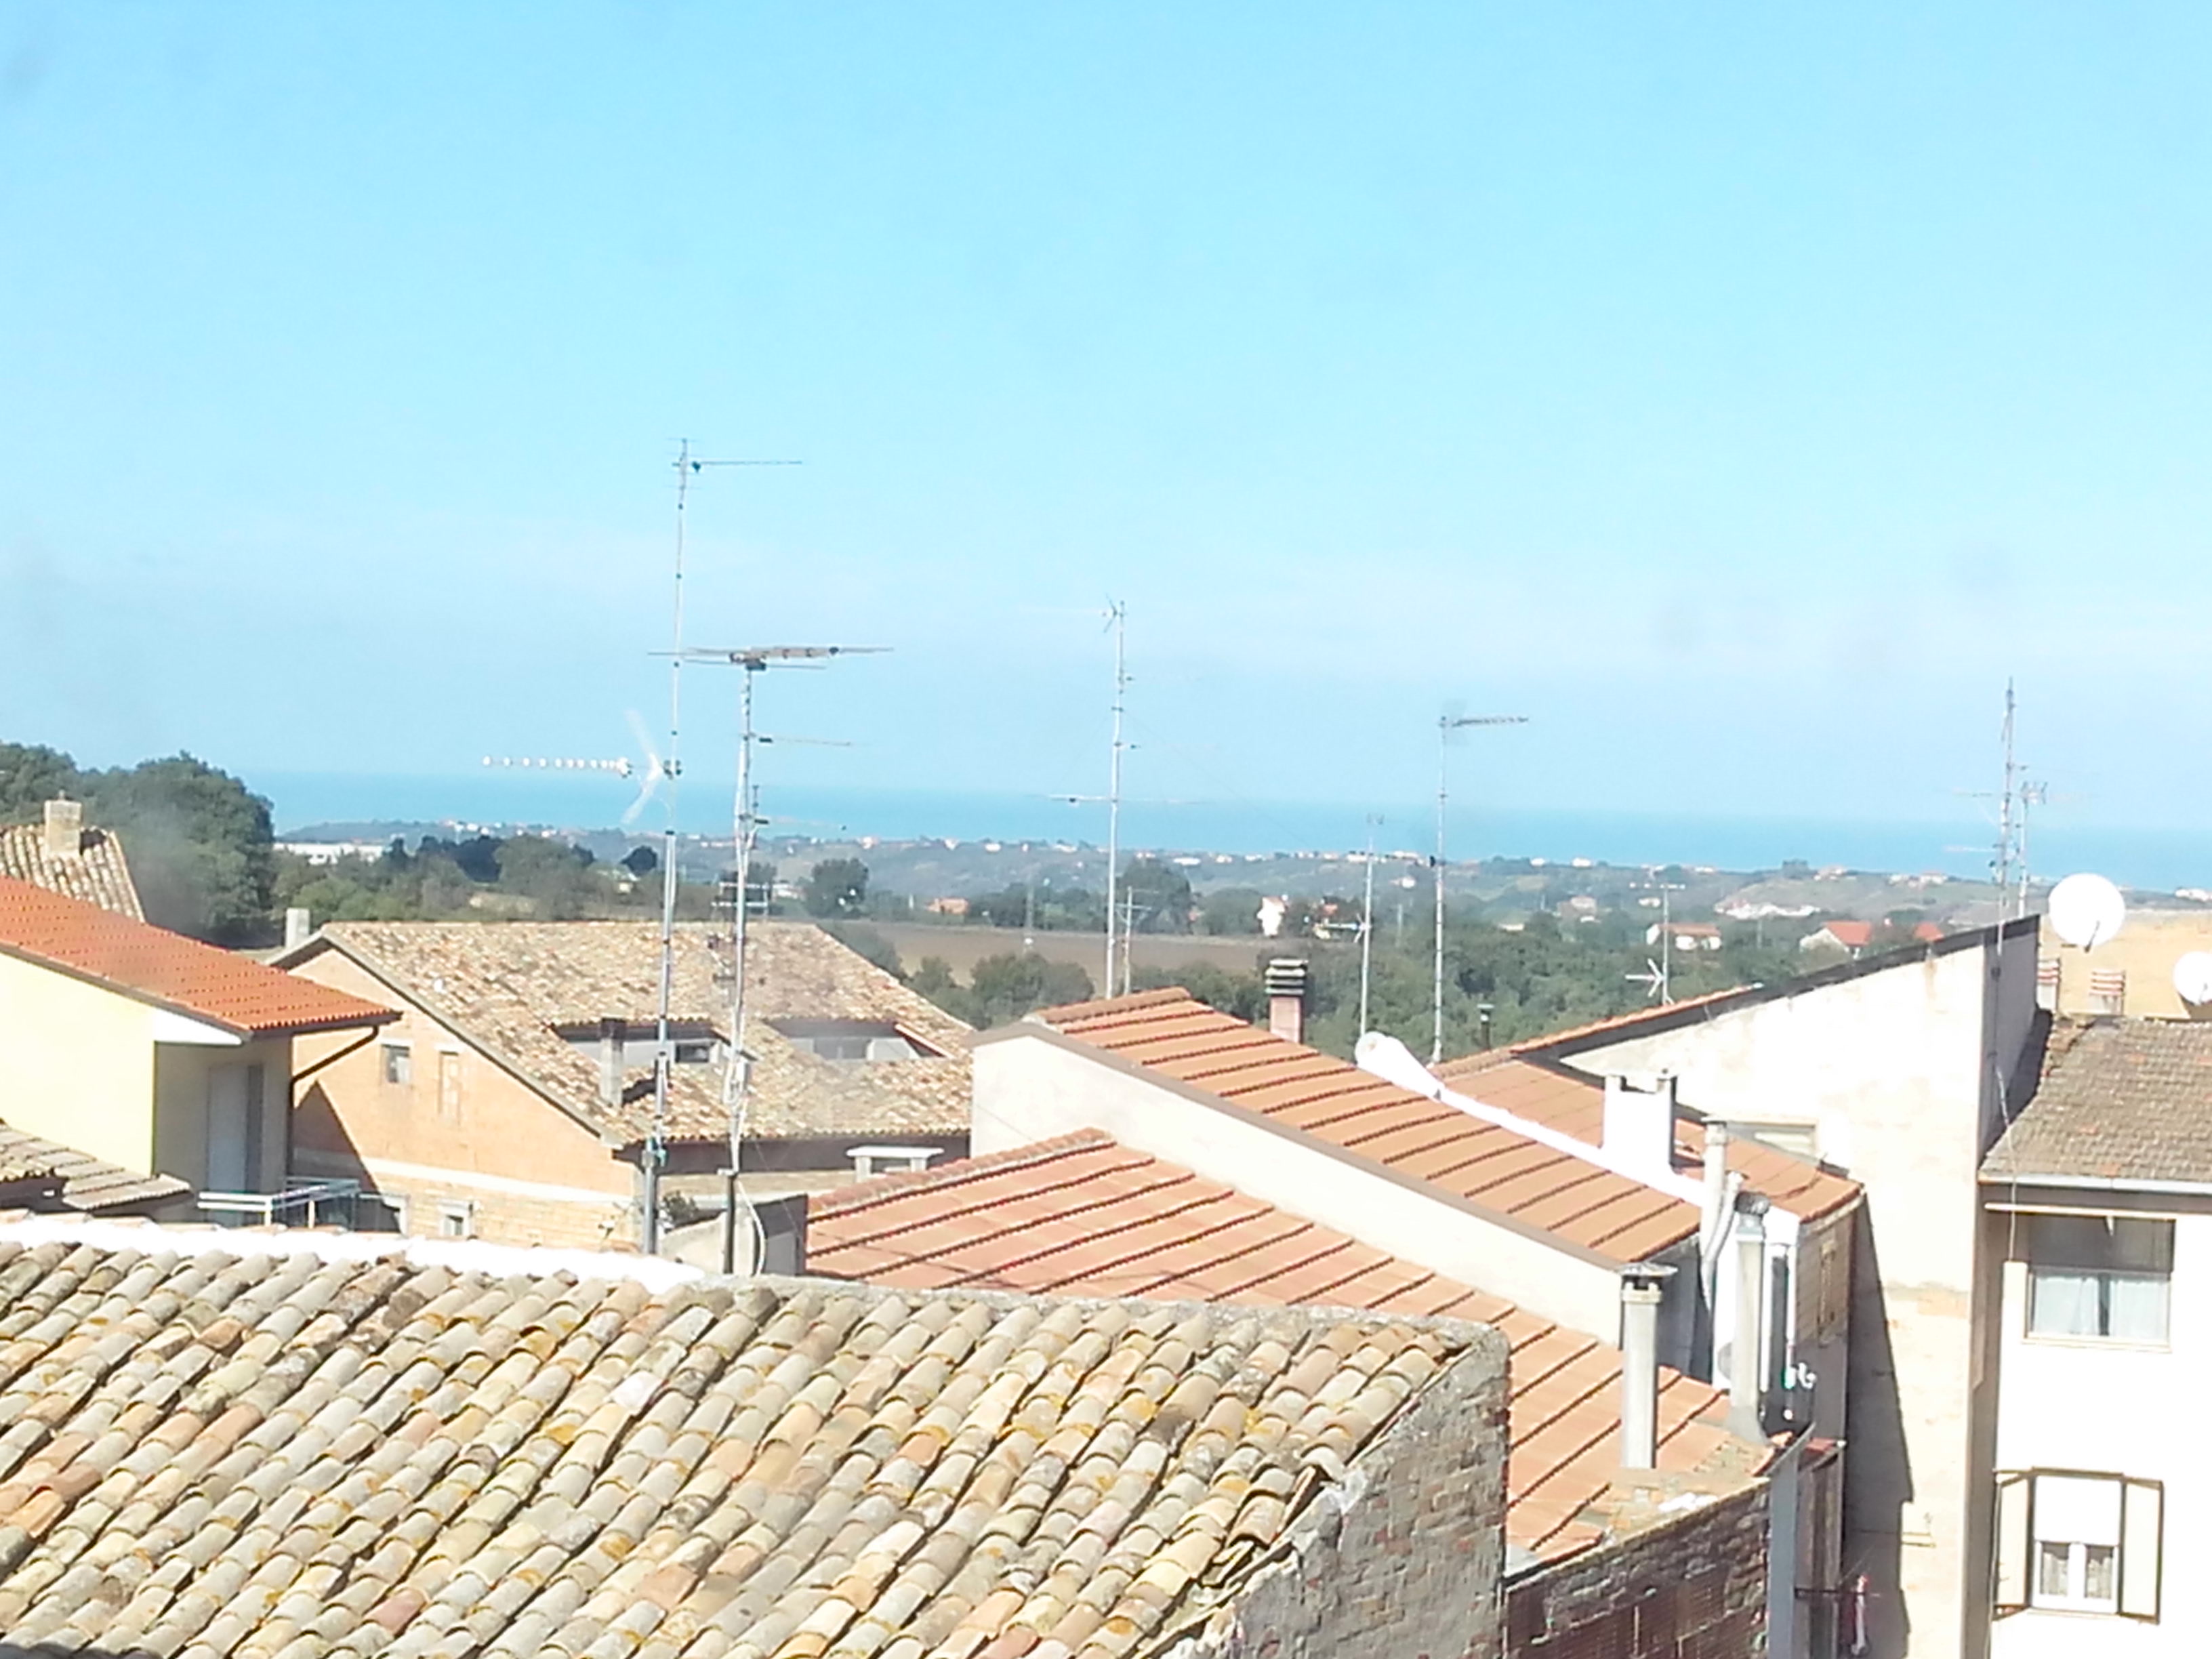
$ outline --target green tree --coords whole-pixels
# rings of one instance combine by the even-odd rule
[[[1264,981],[1258,971],[1238,975],[1212,963],[1200,962],[1174,968],[1137,969],[1132,975],[1132,987],[1138,991],[1179,986],[1201,1002],[1237,1018],[1255,1023],[1264,1021],[1268,1009]]]
[[[855,917],[865,911],[869,873],[866,864],[856,858],[827,860],[814,865],[805,884],[805,902],[808,914],[821,918]]]
[[[1259,933],[1259,909],[1262,896],[1255,889],[1236,887],[1215,890],[1204,894],[1199,900],[1199,928],[1210,935],[1251,935]]]
[[[1140,932],[1186,933],[1190,929],[1193,904],[1191,884],[1180,868],[1155,858],[1133,858],[1123,872],[1119,902],[1129,906],[1134,930]]]
[[[532,915],[540,920],[570,921],[584,915],[597,887],[589,876],[590,854],[546,836],[519,836],[499,842],[493,860],[496,883],[501,890],[530,899]]]
[[[40,817],[45,801],[62,796],[82,796],[85,780],[70,755],[42,745],[0,743],[0,823],[29,822]]]
[[[270,805],[237,779],[185,753],[87,777],[88,819],[118,831],[148,918],[156,924],[216,943],[236,945],[259,942],[270,935],[276,870]]]

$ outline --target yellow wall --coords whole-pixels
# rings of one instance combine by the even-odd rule
[[[631,1237],[635,1171],[590,1130],[520,1082],[441,1023],[331,948],[292,970],[304,978],[401,1010],[403,1017],[365,1047],[318,1070],[302,1086],[294,1114],[295,1168],[319,1174],[362,1179],[372,1189],[408,1200],[408,1230],[422,1235],[441,1231],[440,1205],[464,1201],[474,1206],[475,1235],[500,1242],[595,1244]],[[349,1033],[299,1039],[295,1068],[301,1072],[359,1038]],[[413,1060],[411,1082],[395,1085],[384,1081],[384,1048],[406,1043]],[[452,1096],[441,1095],[441,1062],[455,1067]]]
[[[289,1114],[285,1109],[292,1063],[291,1042],[277,1037],[229,1048],[181,1044],[160,1044],[155,1068],[154,1097],[155,1103],[154,1166],[159,1172],[175,1176],[198,1189],[209,1186],[208,1150],[210,1071],[218,1066],[261,1065],[264,1072],[258,1167],[249,1173],[249,1188],[264,1192],[282,1190],[289,1172]]]
[[[2190,1011],[2172,988],[2172,968],[2179,957],[2192,951],[2212,951],[2212,910],[2130,910],[2118,937],[2088,953],[2060,943],[2046,923],[2039,932],[2042,957],[2060,963],[2060,1011],[2075,1016],[2107,1012],[2090,998],[2090,980],[2094,969],[2106,968],[2124,970],[2126,981],[2123,1012],[2129,1016],[2172,1018],[2212,1018],[2212,1009]]]
[[[0,955],[0,1119],[25,1132],[49,1138],[138,1173],[154,1170],[155,1010],[143,1003],[12,957]]]

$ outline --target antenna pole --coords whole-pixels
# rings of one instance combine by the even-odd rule
[[[1104,990],[1107,996],[1115,995],[1117,957],[1116,932],[1119,881],[1119,817],[1121,805],[1125,705],[1127,678],[1126,665],[1126,605],[1117,600],[1109,604],[1109,621],[1115,635],[1115,665],[1109,775],[1106,887],[1105,893],[1106,938]],[[1126,945],[1121,955],[1126,964]],[[1125,965],[1121,977],[1127,978]]]
[[[741,721],[733,819],[733,854],[736,864],[735,901],[732,929],[732,977],[729,1052],[724,1072],[724,1102],[727,1123],[730,1181],[725,1214],[723,1264],[725,1273],[737,1273],[738,1209],[742,1193],[739,1173],[750,1059],[744,1040],[750,871],[757,815],[753,809],[750,775],[754,742],[754,664],[741,664]]]
[[[1448,738],[1451,728],[1448,716],[1438,716],[1438,762],[1436,823],[1436,848],[1433,862],[1434,932],[1432,975],[1432,1038],[1430,1063],[1432,1066],[1441,1062],[1443,1050],[1444,951],[1446,904],[1444,889],[1446,861],[1447,769]]]
[[[641,1248],[647,1255],[657,1255],[660,1246],[661,1172],[665,1162],[672,1055],[669,1029],[672,988],[677,891],[679,883],[677,862],[677,782],[679,771],[680,698],[684,628],[684,565],[688,485],[695,469],[687,439],[681,441],[675,465],[677,476],[668,747],[664,772],[666,781],[662,860],[662,902],[658,972],[653,1118],[644,1152]]]
[[[1671,917],[1671,887],[1662,880],[1661,886],[1662,917],[1662,945],[1660,1001],[1662,1006],[1671,1004],[1671,957],[1672,939]]]
[[[1379,819],[1371,814],[1367,817],[1368,830],[1360,939],[1361,951],[1358,1036],[1364,1036],[1370,1028],[1376,828]]]
[[[2003,757],[1999,834],[1994,872],[1998,896],[1999,921],[2003,921],[2011,901],[2012,873],[2015,841],[2014,812],[2017,772],[2014,747],[2015,709],[2014,682],[2008,678],[2006,688],[2002,735]]]

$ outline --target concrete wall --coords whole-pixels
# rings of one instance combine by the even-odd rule
[[[1836,979],[1569,1058],[1586,1072],[1668,1069],[1679,1077],[1681,1100],[1709,1115],[1810,1126],[1823,1156],[1865,1185],[1865,1212],[1856,1233],[1848,1382],[1847,1569],[1871,1576],[1872,1652],[1881,1658],[1979,1652],[1986,1623],[1988,1461],[1978,1447],[1994,1424],[1993,1381],[1979,1346],[1995,1280],[1978,1246],[1977,1175],[2034,1017],[2033,929],[2002,943],[1970,945]]]
[[[1400,1418],[1359,1455],[1341,1486],[1325,1492],[1292,1528],[1288,1559],[1261,1571],[1228,1617],[1165,1650],[1183,1659],[1331,1659],[1363,1653],[1382,1659],[1495,1659],[1500,1655],[1507,1415],[1506,1344],[1495,1330],[1469,1327],[1474,1344],[1422,1389]]]
[[[2021,1261],[2004,1265],[1997,1328],[2002,1378],[1994,1461],[2000,1470],[2075,1470],[2161,1481],[2165,1486],[2161,1618],[2153,1625],[2112,1615],[2030,1608],[1995,1621],[1990,1652],[1997,1659],[2080,1659],[2080,1656],[2200,1656],[2212,1651],[2212,1582],[2198,1568],[2212,1558],[2212,1451],[2199,1431],[2196,1407],[2212,1369],[2212,1200],[2197,1197],[1991,1188],[1995,1198],[2089,1211],[2174,1218],[2176,1222],[2168,1341],[2163,1347],[2027,1336],[2027,1267]],[[2002,1261],[2014,1240],[2010,1215],[1993,1211],[1989,1218],[1990,1255]]]
[[[974,1147],[981,1155],[1088,1128],[1339,1230],[1365,1243],[1514,1301],[1535,1314],[1611,1344],[1620,1341],[1618,1266],[1549,1237],[1484,1214],[1417,1180],[1394,1176],[1350,1154],[1340,1154],[1255,1114],[1081,1049],[1040,1029],[981,1042],[975,1050]]]
[[[1767,1653],[1768,1485],[1763,1483],[1513,1583],[1507,1595],[1507,1653],[1517,1659],[1674,1659],[1686,1654],[1703,1659],[1754,1659]]]
[[[592,1132],[522,1083],[461,1036],[334,950],[325,950],[293,970],[305,978],[402,1010],[402,1017],[367,1046],[333,1061],[306,1080],[295,1107],[294,1164],[304,1175],[357,1178],[378,1192],[404,1201],[406,1231],[425,1237],[441,1234],[447,1206],[465,1206],[474,1236],[506,1243],[588,1246],[635,1239],[634,1170]],[[358,1032],[299,1040],[297,1067],[301,1071],[358,1041]],[[385,1082],[384,1048],[406,1044],[411,1057],[411,1081],[402,1085]]]
[[[10,957],[0,956],[0,1117],[27,1133],[52,1139],[140,1174],[154,1171],[155,1031],[159,1012],[144,1003]]]

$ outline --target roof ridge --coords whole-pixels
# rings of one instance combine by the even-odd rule
[[[1135,1012],[1178,1002],[1188,1002],[1198,1009],[1209,1007],[1182,987],[1172,986],[1121,995],[1099,998],[1039,1009],[1025,1018],[1041,1024],[1056,1025],[1065,1021],[1099,1018],[1122,1011]]]
[[[1054,1161],[1077,1151],[1115,1147],[1121,1145],[1103,1131],[1087,1128],[994,1153],[973,1155],[931,1169],[887,1172],[809,1199],[810,1217],[847,1213],[879,1203],[890,1197],[937,1186],[951,1187],[998,1173]]]

